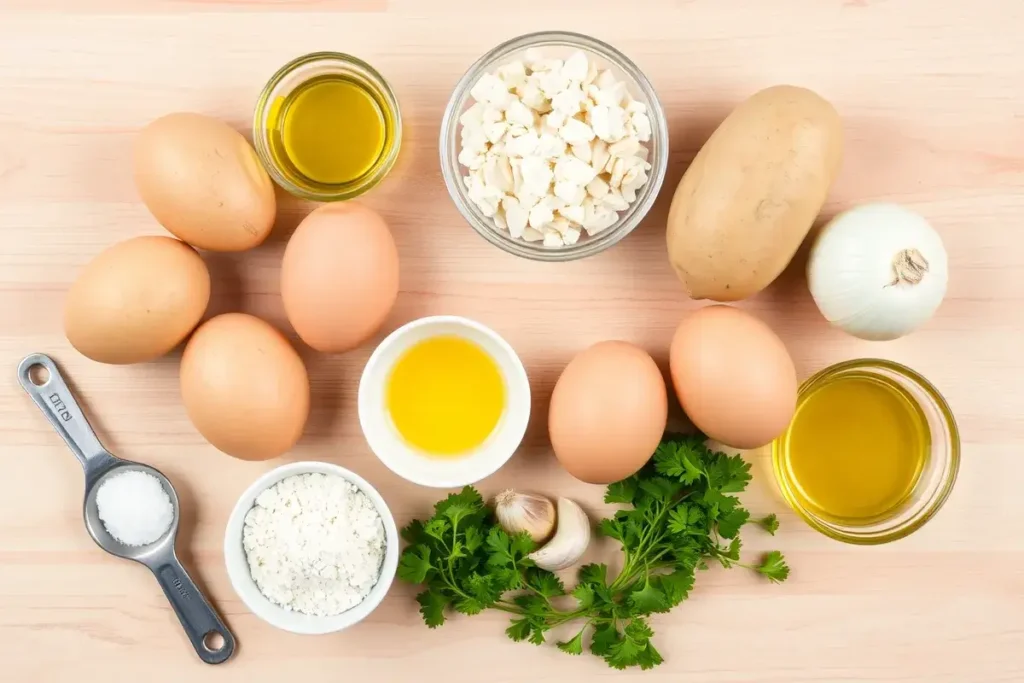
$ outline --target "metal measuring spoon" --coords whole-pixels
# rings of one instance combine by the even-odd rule
[[[219,664],[229,659],[235,648],[235,639],[182,566],[175,553],[175,541],[179,520],[179,503],[175,490],[167,478],[157,470],[146,465],[117,458],[102,446],[51,358],[42,354],[32,354],[23,359],[18,368],[19,382],[80,461],[85,471],[84,521],[89,534],[102,549],[113,555],[141,563],[153,572],[199,657],[206,663]],[[169,529],[157,540],[145,546],[130,546],[120,543],[109,534],[98,516],[96,494],[105,478],[130,470],[142,471],[157,477],[173,505],[173,519]],[[217,635],[223,641],[217,644]]]

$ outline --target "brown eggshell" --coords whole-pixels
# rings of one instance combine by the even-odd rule
[[[362,345],[380,329],[396,300],[399,284],[399,260],[394,240],[384,219],[372,209],[357,203],[347,202],[322,206],[314,211],[301,222],[287,244],[281,266],[281,295],[287,317],[302,340],[316,350],[331,353],[344,352]]]
[[[168,353],[194,329],[206,310],[210,295],[210,275],[204,262],[194,249],[178,240],[162,236],[141,236],[118,243],[101,252],[83,269],[68,293],[64,311],[64,329],[69,342],[83,355],[102,363],[125,364],[147,361]]]
[[[740,449],[758,448],[770,442],[785,430],[794,415],[798,386],[796,372],[791,358],[783,342],[766,324],[744,311],[724,305],[716,305],[700,309],[685,318],[675,331],[670,350],[670,365],[672,380],[684,411],[697,427],[708,436],[725,445]]]
[[[600,342],[578,354],[564,369],[554,388],[549,411],[549,435],[554,452],[565,469],[576,478],[589,483],[606,484],[626,478],[640,469],[653,454],[665,431],[667,420],[667,389],[660,371],[653,359],[642,349],[623,341]]]
[[[229,313],[212,318],[197,329],[184,350],[180,371],[181,392],[187,414],[198,431],[214,446],[225,453],[244,460],[264,460],[276,457],[288,451],[301,437],[309,413],[310,395],[308,375],[302,360],[286,338],[273,326],[256,317],[240,313]]]
[[[263,242],[270,233],[275,219],[276,201],[273,186],[251,145],[241,134],[222,121],[194,113],[173,113],[151,122],[139,133],[134,150],[134,175],[139,194],[149,210],[166,229],[179,238],[198,248],[216,251],[239,251],[249,249]]]

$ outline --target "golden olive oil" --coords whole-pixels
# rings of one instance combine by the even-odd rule
[[[418,342],[401,355],[388,377],[386,388],[386,406],[394,427],[406,442],[423,453],[437,457],[459,457],[483,444],[495,429],[504,411],[506,401],[504,380],[494,359],[476,343],[457,336],[438,336]]]
[[[395,114],[389,110],[383,97],[365,83],[344,74],[327,74],[313,77],[273,103],[269,117],[271,153],[278,167],[298,186],[337,186],[355,182],[369,173],[378,165],[392,141]]]
[[[887,517],[901,507],[911,495],[929,456],[931,443],[927,419],[919,404],[909,392],[894,380],[869,372],[851,372],[828,379],[801,396],[791,426],[775,445],[777,466],[787,481],[783,491],[797,499],[795,504],[830,522],[852,525],[866,525]]]

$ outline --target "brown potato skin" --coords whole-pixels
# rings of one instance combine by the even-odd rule
[[[675,191],[667,224],[667,243],[671,263],[691,298],[726,302],[744,299],[767,287],[785,269],[814,222],[840,169],[843,152],[842,122],[833,106],[814,92],[800,87],[781,85],[761,90],[742,103],[721,123],[695,157]]]

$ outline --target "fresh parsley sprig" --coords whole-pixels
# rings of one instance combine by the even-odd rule
[[[648,465],[634,476],[608,486],[604,501],[627,506],[597,525],[601,533],[622,543],[624,554],[623,569],[611,578],[606,564],[589,564],[579,568],[576,586],[569,592],[576,606],[565,608],[566,588],[554,573],[536,567],[527,556],[536,548],[527,534],[510,535],[502,529],[476,489],[469,487],[438,502],[429,521],[414,521],[401,532],[409,546],[403,551],[398,570],[400,580],[425,586],[416,597],[425,623],[432,629],[445,623],[448,609],[472,616],[488,608],[510,613],[512,622],[505,632],[513,640],[543,644],[550,629],[569,623],[579,624],[579,629],[571,639],[556,644],[559,649],[575,656],[583,653],[589,635],[589,650],[615,668],[652,668],[664,660],[653,644],[649,616],[667,612],[685,600],[694,584],[696,571],[717,560],[723,567],[744,566],[777,583],[786,580],[790,571],[780,551],[771,551],[756,565],[740,563],[740,528],[753,522],[774,535],[779,523],[774,514],[754,522],[734,494],[743,491],[751,478],[750,467],[740,456],[711,451],[700,436],[669,436],[661,443]]]

